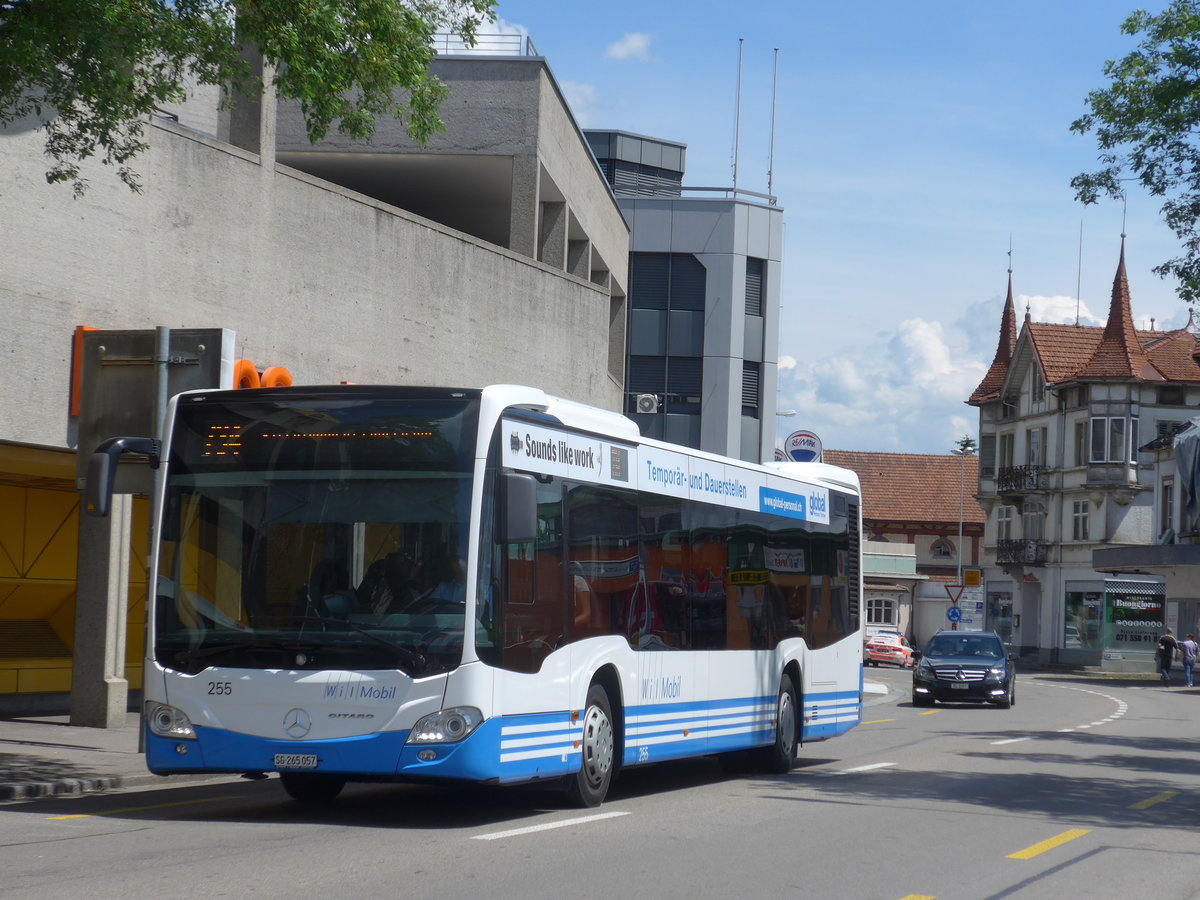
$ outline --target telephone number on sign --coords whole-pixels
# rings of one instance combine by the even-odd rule
[[[1127,643],[1139,643],[1143,642],[1152,643],[1157,640],[1156,635],[1152,634],[1122,633],[1117,633],[1115,641]]]

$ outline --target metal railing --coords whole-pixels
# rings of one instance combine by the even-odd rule
[[[1017,564],[1041,566],[1047,562],[1047,542],[1040,540],[1024,539],[997,540],[996,549],[996,564],[1001,565],[1008,565]]]
[[[432,36],[432,44],[437,53],[443,55],[481,55],[504,56],[526,56],[531,57],[540,56],[528,35],[508,33],[481,33],[476,33],[476,43],[470,47],[465,46],[459,36],[451,33],[437,33]]]
[[[1049,485],[1049,468],[1042,466],[1013,466],[999,469],[996,478],[996,489],[998,493],[1019,493],[1047,490]]]

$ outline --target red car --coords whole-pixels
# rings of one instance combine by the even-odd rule
[[[899,633],[889,632],[879,632],[868,638],[864,646],[864,663],[877,666],[881,663],[896,665],[902,668],[912,666],[912,648],[905,637]]]

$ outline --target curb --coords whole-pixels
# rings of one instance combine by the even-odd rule
[[[179,785],[242,780],[241,775],[221,774],[174,775],[164,776],[147,773],[128,776],[101,776],[78,778],[67,778],[54,781],[20,782],[0,782],[0,802],[75,796],[94,793],[101,793],[145,786],[173,787]]]

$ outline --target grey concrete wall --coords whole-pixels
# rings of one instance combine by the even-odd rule
[[[145,182],[142,194],[131,193],[107,167],[88,166],[90,190],[78,201],[67,186],[45,184],[41,134],[18,126],[0,132],[0,246],[0,327],[7,338],[0,350],[0,439],[64,447],[72,444],[68,407],[71,337],[76,324],[102,328],[225,327],[237,333],[238,355],[261,365],[287,365],[298,383],[394,383],[475,386],[493,382],[527,383],[568,398],[619,410],[620,388],[608,373],[607,343],[610,303],[608,292],[526,258],[281,167],[263,172],[256,156],[170,123],[153,123],[147,131],[152,148],[135,163]]]
[[[277,152],[319,152],[365,154],[426,154],[456,156],[499,156],[512,157],[513,249],[535,257],[540,173],[544,169],[612,273],[617,295],[625,294],[629,232],[618,207],[544,59],[537,57],[443,57],[434,62],[431,71],[449,87],[450,93],[439,112],[446,130],[433,134],[425,148],[410,140],[401,122],[390,117],[377,121],[375,135],[366,143],[355,142],[334,131],[315,146],[309,143],[297,103],[279,104]]]

